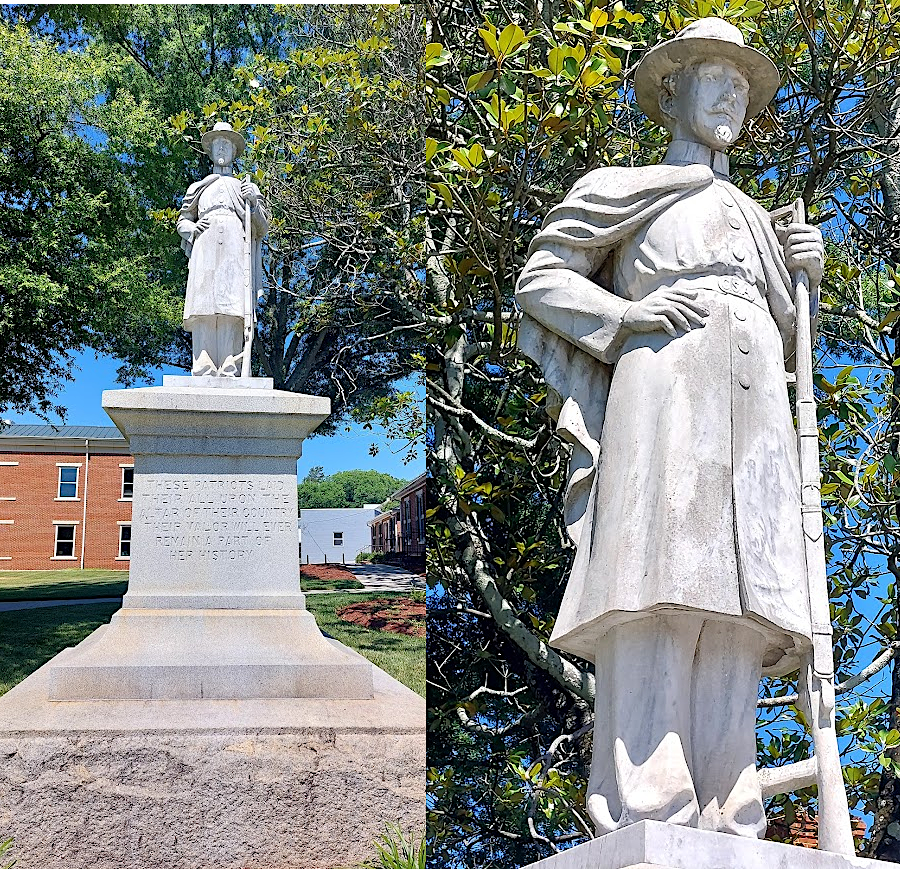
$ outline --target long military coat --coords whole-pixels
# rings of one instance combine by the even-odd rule
[[[245,204],[241,191],[241,180],[232,176],[212,174],[188,187],[180,212],[178,226],[180,232],[188,223],[195,224],[203,217],[209,218],[211,225],[191,241],[183,240],[182,246],[189,258],[189,272],[183,320],[185,328],[190,332],[193,317],[223,315],[243,318],[249,315],[261,288],[261,241],[268,228],[268,215],[262,199],[251,213],[251,247],[250,251],[252,292],[246,281],[247,256],[244,244],[244,214]],[[253,185],[258,196],[260,191]]]
[[[516,295],[525,314],[519,345],[543,367],[547,381],[565,398],[559,421],[560,433],[575,445],[566,507],[577,553],[551,643],[592,661],[599,636],[612,626],[649,611],[675,607],[704,611],[719,617],[753,620],[769,637],[766,665],[792,658],[809,643],[810,619],[801,518],[797,448],[787,393],[785,359],[792,361],[795,313],[782,251],[765,211],[706,163],[696,163],[698,146],[672,147],[663,166],[601,169],[586,175],[549,215],[533,243]],[[709,313],[704,326],[671,337],[664,332],[632,333],[621,325],[627,307],[661,287],[694,289]]]

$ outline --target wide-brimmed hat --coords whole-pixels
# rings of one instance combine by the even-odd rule
[[[772,99],[780,86],[780,76],[773,62],[759,51],[745,45],[743,35],[737,27],[721,18],[707,17],[696,21],[684,28],[677,36],[651,49],[644,55],[635,72],[634,81],[635,93],[638,104],[650,119],[665,126],[666,120],[658,104],[663,78],[697,61],[728,60],[743,73],[749,84],[749,100],[746,118],[750,119],[760,112]]]
[[[239,133],[235,132],[230,124],[226,122],[218,121],[213,128],[202,135],[201,140],[201,144],[203,149],[208,156],[212,157],[211,150],[212,143],[215,139],[224,137],[231,141],[235,150],[234,157],[237,158],[243,153],[246,144],[244,139]]]

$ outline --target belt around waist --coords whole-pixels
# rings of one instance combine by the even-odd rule
[[[669,285],[672,289],[687,290],[705,290],[711,292],[720,292],[735,298],[742,299],[759,307],[764,310],[768,310],[768,306],[759,289],[756,285],[735,276],[711,276],[701,278],[680,280]]]
[[[240,216],[235,213],[232,207],[226,204],[216,204],[199,212],[199,217],[203,217],[218,211],[225,211],[232,214],[236,217]]]

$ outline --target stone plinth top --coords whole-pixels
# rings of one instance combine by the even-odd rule
[[[300,456],[300,443],[329,416],[331,409],[330,398],[271,389],[258,385],[243,387],[244,381],[217,377],[175,378],[191,384],[104,391],[102,398],[103,407],[129,442],[133,453],[250,456]],[[193,385],[194,381],[224,381],[237,385]]]
[[[260,378],[256,377],[242,378],[212,376],[164,375],[163,380],[163,387],[187,387],[194,388],[201,387],[223,389],[263,389],[272,390],[274,383],[273,378]]]
[[[372,668],[374,696],[370,699],[281,698],[174,700],[118,700],[47,702],[52,667],[48,663],[0,698],[0,752],[5,740],[16,734],[53,736],[73,731],[130,733],[171,732],[207,732],[231,729],[258,732],[288,732],[311,730],[327,730],[348,732],[423,733],[425,721],[425,700],[376,666]],[[343,654],[362,663],[369,664],[358,653],[333,641],[329,641]]]
[[[306,415],[319,418],[319,423],[330,414],[331,407],[329,398],[257,387],[181,386],[165,386],[159,387],[147,387],[118,390],[105,390],[102,395],[102,407],[108,411],[127,410],[183,411],[195,413],[232,413]],[[183,378],[187,380],[223,380],[223,378]]]
[[[653,821],[641,821],[529,865],[526,869],[900,869],[898,864],[844,856],[812,849]]]

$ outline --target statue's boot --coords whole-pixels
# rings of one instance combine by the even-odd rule
[[[216,366],[206,350],[202,350],[192,366],[191,373],[194,376],[214,376],[218,373]]]
[[[219,376],[228,377],[239,377],[240,371],[237,357],[233,355],[229,355],[224,361],[222,365],[217,372]],[[239,356],[243,354],[238,354]]]

